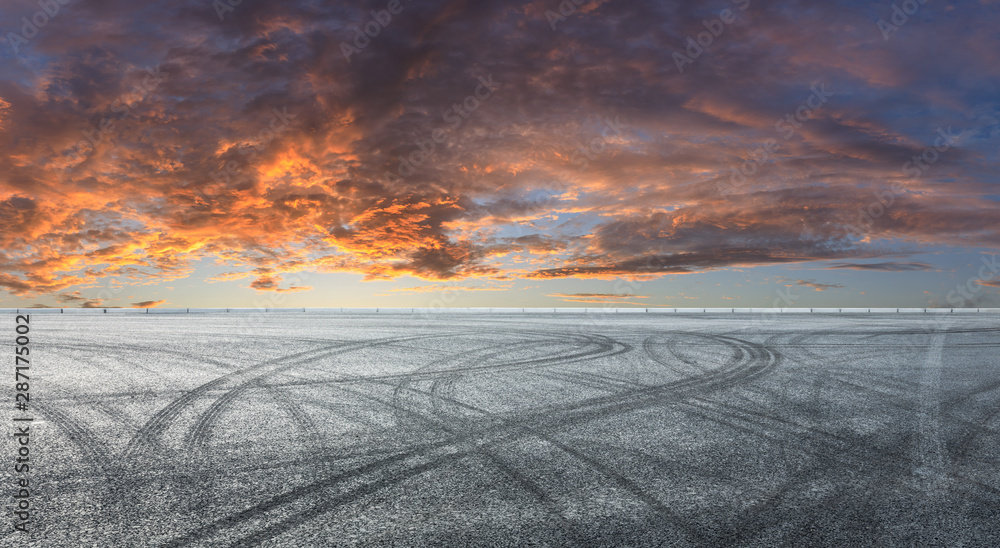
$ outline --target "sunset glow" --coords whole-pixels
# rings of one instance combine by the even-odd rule
[[[38,2],[15,0],[0,5],[0,163],[0,307],[499,306],[1000,306],[1000,178],[1000,2],[924,2],[903,21],[888,2],[818,2],[739,0],[696,2],[606,0],[333,2],[71,0],[32,24]]]

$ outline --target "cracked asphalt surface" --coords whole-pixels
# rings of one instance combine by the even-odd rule
[[[764,322],[749,314],[368,314],[280,313],[249,315],[217,313],[172,315],[32,315],[33,481],[37,511],[31,537],[10,533],[10,496],[4,534],[16,546],[965,546],[1000,546],[1000,359],[1000,315],[788,315]],[[4,493],[14,482],[11,467],[3,467]],[[14,444],[8,434],[3,453],[11,456]]]

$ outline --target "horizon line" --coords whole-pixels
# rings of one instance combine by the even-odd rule
[[[769,307],[751,308],[729,307],[699,307],[691,308],[669,307],[263,307],[154,307],[148,308],[122,307],[29,307],[25,308],[0,308],[0,313],[16,314],[27,313],[64,313],[69,309],[74,315],[97,311],[138,314],[243,313],[250,312],[267,313],[273,311],[277,312],[376,313],[556,313],[582,314],[591,312],[610,313],[658,313],[746,314],[765,313],[866,314],[973,313],[1000,313],[1000,308],[964,307],[843,307],[839,308],[825,307],[795,307],[779,308]]]

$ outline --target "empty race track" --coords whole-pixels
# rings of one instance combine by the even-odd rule
[[[390,314],[278,313],[250,315],[220,314],[32,315],[32,401],[37,517],[29,546],[582,546],[998,546],[1000,542],[1000,315],[788,315],[763,320],[750,314]],[[14,480],[5,465],[4,492]]]

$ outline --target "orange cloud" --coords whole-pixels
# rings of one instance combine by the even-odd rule
[[[268,291],[279,292],[294,292],[311,290],[313,287],[301,286],[293,286],[286,288],[278,287],[283,278],[276,276],[264,275],[257,278],[250,285],[250,287],[260,292]]]
[[[646,296],[627,294],[612,294],[590,293],[576,293],[574,294],[553,294],[545,296],[559,298],[567,302],[591,303],[610,304],[637,304],[633,299],[647,299],[651,297]]]
[[[154,308],[166,303],[166,300],[158,300],[154,301],[143,301],[136,303],[131,303],[132,308]]]
[[[801,286],[810,287],[816,291],[821,292],[829,289],[838,288],[843,288],[844,286],[840,284],[825,284],[812,281],[798,280],[797,285]]]

